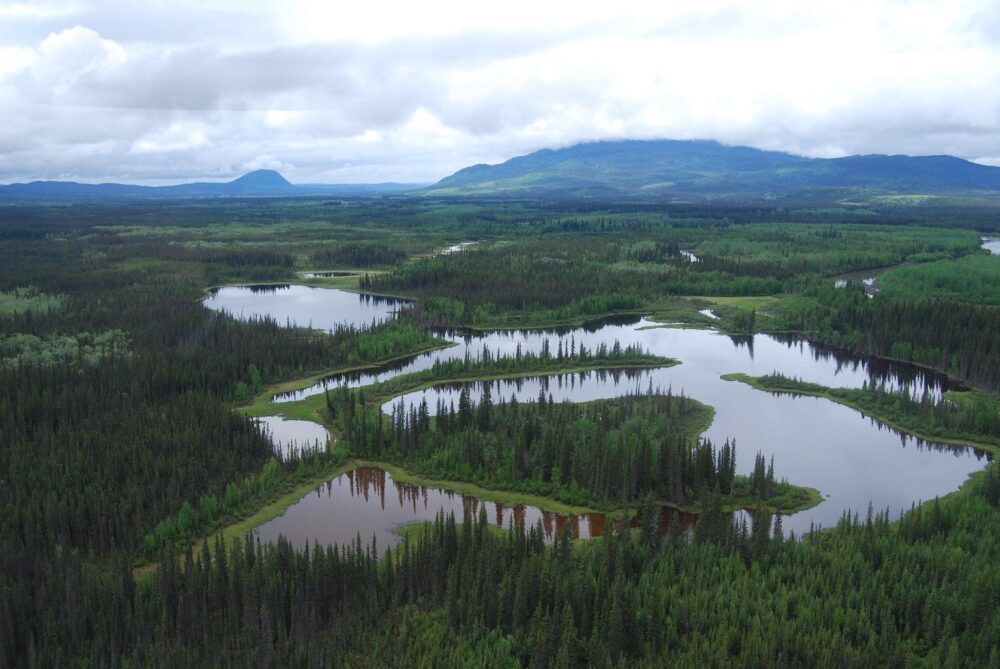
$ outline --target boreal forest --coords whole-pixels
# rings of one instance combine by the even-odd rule
[[[383,195],[344,197],[274,197],[10,203],[0,212],[0,667],[356,666],[499,667],[1000,667],[1000,283],[1000,258],[990,250],[996,211],[983,203],[820,206],[806,198],[768,204],[662,204]]]

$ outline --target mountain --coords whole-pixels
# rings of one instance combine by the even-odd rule
[[[528,195],[532,194],[661,196],[675,194],[748,193],[760,194],[831,188],[871,189],[909,193],[928,193],[985,190],[1000,191],[1000,169],[949,156],[860,155],[834,159],[818,159],[703,140],[626,140],[585,143],[559,149],[547,149],[511,159],[498,165],[476,165],[462,169],[422,192],[434,195]]]
[[[231,188],[243,190],[265,190],[269,189],[282,190],[293,188],[292,184],[280,174],[273,170],[266,170],[262,169],[250,172],[236,179],[228,184]]]
[[[75,182],[43,181],[5,185],[0,185],[0,201],[49,200],[88,200],[134,198],[191,198],[285,196],[359,196],[387,194],[413,190],[423,184],[314,184],[294,185],[274,170],[263,169],[250,172],[232,181],[221,183],[200,182],[156,187],[112,183],[94,184],[83,184]]]
[[[841,190],[925,194],[1000,191],[1000,169],[949,156],[859,155],[833,159],[820,159],[702,140],[624,140],[584,143],[560,149],[545,149],[495,165],[475,165],[462,169],[430,186],[422,184],[292,184],[274,170],[255,170],[227,183],[193,183],[156,187],[109,183],[99,184],[47,181],[0,186],[0,202],[41,200],[60,201],[136,198],[293,197],[302,196],[363,197],[406,193],[439,196],[481,196],[660,199],[730,195],[766,196],[777,194]]]

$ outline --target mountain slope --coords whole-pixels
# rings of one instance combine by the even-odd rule
[[[586,194],[604,193],[658,195],[673,193],[767,193],[822,188],[866,188],[905,192],[929,192],[979,190],[1000,190],[1000,168],[981,165],[950,156],[928,156],[924,157],[869,155],[830,159],[815,159],[745,147],[726,146],[713,141],[629,140],[588,143],[555,150],[547,149],[508,160],[500,165],[476,165],[461,170],[423,191],[429,194],[449,195],[543,193]]]
[[[83,184],[74,182],[42,181],[5,185],[0,185],[0,201],[67,200],[88,200],[134,198],[149,198],[154,199],[173,198],[240,197],[275,196],[356,196],[388,194],[421,188],[421,184],[318,184],[296,185],[289,182],[275,170],[255,170],[232,181],[223,183],[190,183],[157,187],[110,183],[100,184]]]

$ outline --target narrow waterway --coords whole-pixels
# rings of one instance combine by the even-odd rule
[[[539,352],[546,339],[553,351],[559,346],[595,348],[603,343],[638,344],[650,352],[679,359],[683,363],[675,367],[622,374],[589,373],[495,383],[493,398],[532,400],[543,390],[557,400],[582,401],[615,397],[637,389],[657,388],[685,394],[714,407],[717,416],[705,436],[718,444],[729,438],[737,441],[737,472],[749,473],[757,451],[774,458],[777,475],[797,484],[817,488],[824,494],[824,503],[784,519],[785,529],[803,533],[813,526],[832,527],[847,509],[864,514],[869,504],[889,511],[894,518],[913,504],[957,490],[969,474],[983,467],[983,454],[970,449],[923,442],[888,428],[850,408],[820,398],[777,396],[719,378],[725,373],[740,372],[755,376],[774,372],[833,387],[859,387],[869,382],[938,393],[948,386],[944,377],[911,366],[852,356],[792,338],[768,336],[730,337],[712,331],[661,327],[642,319],[618,319],[586,327],[544,331],[501,331],[485,333],[442,332],[455,346],[410,358],[376,372],[334,376],[310,388],[275,399],[280,402],[300,399],[337,385],[359,386],[430,367],[435,361],[460,357],[487,347],[492,353]],[[290,312],[273,293],[244,293],[246,309],[279,317]],[[427,400],[432,412],[438,401],[457,403],[457,387],[441,387],[405,395],[404,404]],[[308,322],[310,311],[301,304],[296,309],[297,323]],[[345,293],[368,309],[360,296]]]

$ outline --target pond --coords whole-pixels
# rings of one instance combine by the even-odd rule
[[[457,244],[451,245],[440,251],[438,255],[448,255],[464,251],[465,249],[478,243],[475,241],[467,241],[465,242],[461,242]]]
[[[995,255],[1000,255],[1000,238],[990,237],[982,237],[982,247]]]
[[[316,271],[314,272],[301,272],[300,275],[304,278],[332,278],[354,276],[358,274],[357,272],[347,271]]]
[[[398,545],[402,538],[399,529],[408,524],[434,520],[438,513],[453,514],[460,524],[467,508],[475,519],[483,506],[491,523],[509,529],[512,523],[528,528],[541,524],[547,544],[551,543],[565,530],[573,538],[589,538],[603,535],[607,521],[605,514],[566,515],[545,511],[530,505],[507,505],[435,487],[405,483],[395,480],[390,473],[377,468],[363,467],[338,476],[318,486],[316,490],[289,507],[283,514],[257,527],[253,532],[263,542],[275,541],[281,535],[300,548],[317,542],[347,544],[360,537],[363,543],[370,543],[374,535],[379,551]],[[694,518],[687,514],[676,514],[684,532],[690,531]],[[675,515],[665,510],[661,515],[661,531],[666,531]]]
[[[275,449],[275,453],[283,459],[295,457],[306,451],[313,451],[325,449],[329,436],[325,427],[314,422],[303,420],[286,420],[281,415],[258,418],[256,421],[262,431],[270,437]]]
[[[584,327],[544,331],[502,331],[483,333],[441,332],[454,346],[404,360],[375,372],[336,376],[325,380],[325,385],[361,385],[430,367],[435,360],[455,358],[488,347],[493,353],[538,352],[547,338],[553,351],[560,337],[565,345],[595,347],[603,343],[639,344],[650,352],[679,359],[682,364],[670,368],[622,374],[594,373],[504,382],[494,386],[493,399],[516,397],[520,400],[535,399],[542,388],[556,400],[582,401],[609,398],[652,387],[684,394],[714,407],[717,416],[705,435],[718,444],[731,437],[737,441],[737,472],[750,473],[756,452],[775,459],[776,474],[796,484],[820,489],[826,499],[822,504],[784,519],[784,528],[800,534],[815,525],[832,526],[847,509],[864,514],[870,502],[877,510],[888,509],[894,518],[913,504],[955,491],[971,473],[983,467],[983,454],[970,449],[925,443],[888,428],[847,407],[820,398],[776,396],[719,378],[723,373],[740,372],[756,376],[776,372],[833,387],[857,387],[874,382],[939,393],[949,385],[945,377],[903,364],[857,357],[792,338],[761,335],[734,338],[708,330],[661,327],[644,319],[618,319]],[[427,399],[432,412],[438,400],[457,402],[457,387],[441,387],[403,396],[404,404]],[[276,400],[297,399],[324,391],[323,383]]]
[[[850,283],[858,283],[862,284],[867,297],[872,298],[880,290],[877,284],[877,278],[891,267],[875,269],[847,273],[832,277],[835,287],[842,288],[846,287]]]
[[[399,309],[409,304],[406,300],[368,296],[337,289],[312,287],[300,285],[250,285],[213,288],[203,303],[207,308],[228,313],[234,317],[243,320],[269,316],[281,324],[330,331],[342,326],[360,327],[393,318]]]

